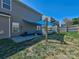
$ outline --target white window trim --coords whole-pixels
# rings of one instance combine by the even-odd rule
[[[1,0],[1,8],[8,10],[9,10],[9,9],[3,7],[3,0]],[[12,0],[10,0],[10,6],[10,11],[12,11]],[[5,4],[6,4],[6,3],[5,2]],[[7,5],[8,5],[8,4],[7,3]]]
[[[19,33],[20,31],[20,23],[18,22],[12,22],[12,33]],[[17,32],[13,32],[13,23],[18,23],[19,25],[19,31]]]

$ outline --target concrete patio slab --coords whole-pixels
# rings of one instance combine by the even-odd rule
[[[17,43],[19,43],[25,41],[29,41],[34,39],[32,38],[36,38],[40,36],[36,35],[38,36],[32,35],[28,36],[26,36],[24,37],[20,36],[12,37],[12,40]]]

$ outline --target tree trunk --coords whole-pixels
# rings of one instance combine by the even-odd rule
[[[46,27],[45,31],[46,29],[46,39],[45,37],[46,41],[47,44],[48,40],[48,21],[46,19],[45,29]]]
[[[68,33],[68,24],[66,29],[67,31]]]
[[[60,33],[60,27],[58,23],[57,28],[57,32]]]

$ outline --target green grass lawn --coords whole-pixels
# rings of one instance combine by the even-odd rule
[[[77,32],[67,32],[69,33],[65,33],[65,37],[64,38],[65,40],[73,43],[79,46],[79,33]]]
[[[30,42],[28,42],[29,44],[33,43],[34,44],[30,45],[28,48],[26,47],[25,46],[28,44],[25,42],[24,45],[23,44],[19,44],[22,45],[19,47],[22,47],[23,45],[25,48],[23,49],[22,50],[17,52],[18,53],[12,54],[12,55],[5,58],[6,59],[79,59],[79,34],[76,32],[69,32],[67,33],[56,34],[50,35],[48,36],[49,40],[49,41],[46,45],[44,38],[44,37],[34,39],[35,41]],[[9,44],[14,45],[15,45],[19,48],[16,43],[13,42],[13,44],[11,40],[11,44],[10,41],[7,41],[9,42]],[[62,39],[63,40],[64,38],[64,41],[68,44],[61,44]],[[34,43],[35,42],[37,41],[35,40],[39,41],[35,44]],[[3,44],[4,46],[4,43],[0,43],[2,45]],[[8,43],[5,43],[5,45],[8,44]]]

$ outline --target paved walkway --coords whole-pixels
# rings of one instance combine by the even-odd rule
[[[12,37],[12,39],[14,42],[19,43],[25,41],[33,40],[33,38],[36,38],[40,36],[36,35],[38,36],[32,35],[23,37],[22,36]]]

